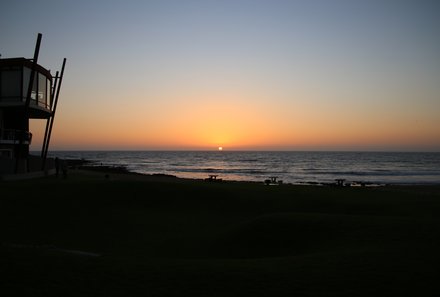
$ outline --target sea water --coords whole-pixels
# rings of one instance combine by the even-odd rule
[[[132,172],[147,174],[168,174],[183,178],[203,179],[213,174],[224,180],[249,181],[263,181],[268,178],[274,176],[286,183],[330,183],[338,179],[344,179],[348,182],[359,182],[385,184],[440,184],[440,153],[392,152],[306,152],[232,151],[59,151],[50,153],[50,156],[71,159],[86,159],[98,164],[113,166],[123,166]]]

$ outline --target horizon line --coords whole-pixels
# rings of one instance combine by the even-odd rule
[[[49,153],[54,152],[216,152],[220,153],[237,152],[344,152],[377,153],[440,153],[440,149],[399,149],[401,150],[395,149],[231,149],[231,150],[223,148],[222,152],[217,149],[58,149],[50,150]],[[38,150],[31,150],[32,153],[40,151]]]

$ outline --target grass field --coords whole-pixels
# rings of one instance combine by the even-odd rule
[[[73,170],[67,179],[48,178],[0,183],[0,296],[440,296],[440,186],[426,186],[351,188],[300,186],[266,186],[262,184],[230,182],[216,183],[170,178],[111,174],[109,179],[104,178],[104,173]]]

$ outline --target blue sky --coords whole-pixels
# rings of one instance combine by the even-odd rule
[[[440,58],[440,1],[280,1],[208,1],[4,1],[0,13],[0,52],[3,58],[19,56],[32,57],[37,32],[43,33],[40,63],[54,72],[61,66],[62,58],[67,57],[68,61],[53,146],[62,149],[153,149],[157,148],[190,149],[221,145],[241,149],[326,149],[330,148],[401,149],[440,149]],[[213,135],[208,136],[198,127],[207,122]],[[135,129],[142,139],[126,136],[126,131]],[[35,123],[35,133],[39,133],[39,124]],[[182,139],[182,128],[188,135]],[[266,130],[269,125],[275,132]]]

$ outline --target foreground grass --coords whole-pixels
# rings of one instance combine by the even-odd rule
[[[53,178],[1,183],[0,210],[0,295],[5,296],[437,296],[440,258],[440,187],[427,187],[341,188],[294,186],[269,187],[253,183],[211,183],[113,174],[107,181],[102,173],[76,171],[66,180]]]

